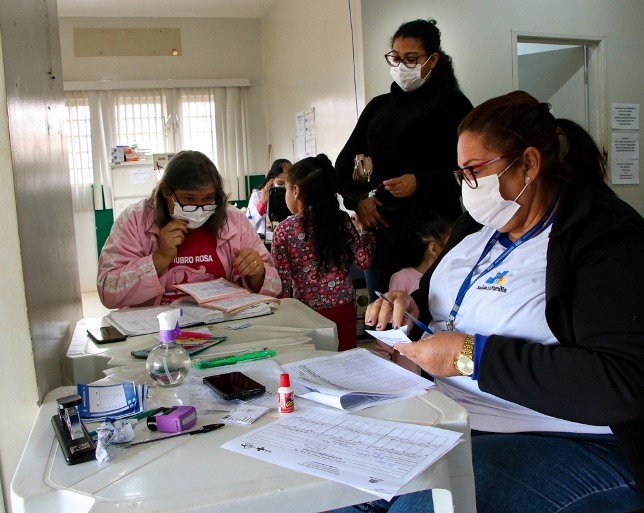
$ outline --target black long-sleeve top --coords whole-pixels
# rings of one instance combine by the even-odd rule
[[[472,108],[470,101],[458,90],[436,85],[431,80],[413,92],[404,92],[396,83],[392,83],[391,92],[373,98],[364,109],[351,135],[337,159],[336,166],[337,185],[347,207],[355,210],[359,200],[385,180],[411,173],[417,177],[417,192],[409,198],[395,198],[383,189],[379,190],[376,197],[384,204],[404,211],[415,207],[419,212],[434,211],[453,219],[461,215],[460,190],[453,177],[453,171],[457,166],[456,149],[458,124]],[[354,159],[357,154],[364,154],[373,158],[373,174],[369,183],[363,183],[352,180]]]

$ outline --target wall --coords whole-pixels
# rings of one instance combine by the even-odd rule
[[[569,0],[565,2],[546,0],[535,2],[531,0],[489,0],[478,2],[467,0],[402,0],[395,2],[388,0],[364,0],[362,6],[364,49],[364,68],[367,99],[388,90],[390,81],[386,64],[382,56],[388,51],[388,39],[401,22],[419,18],[434,17],[441,31],[444,51],[453,57],[457,76],[464,92],[475,105],[491,97],[513,90],[513,64],[512,31],[526,33],[598,39],[605,38],[606,101],[603,114],[608,128],[601,144],[610,150],[610,106],[612,102],[637,103],[644,106],[644,69],[641,65],[641,56],[644,52],[644,39],[641,34],[641,21],[644,17],[644,2],[636,0]],[[644,215],[644,196],[641,185],[614,185],[617,193]],[[640,174],[643,171],[640,158]]]
[[[351,26],[353,20],[355,33],[354,38],[360,40],[360,19],[359,2],[343,0],[277,0],[262,20],[262,46],[268,126],[268,139],[273,149],[273,158],[294,158],[293,144],[295,136],[295,121],[297,112],[315,109],[316,143],[318,153],[325,153],[334,161],[356,123],[358,114],[361,109],[362,85],[354,82],[353,44]],[[356,79],[360,82],[362,64],[358,64]],[[351,12],[358,17],[351,20]]]
[[[64,81],[128,80],[205,79],[249,78],[251,82],[248,97],[249,125],[249,164],[251,172],[265,172],[268,168],[268,161],[261,54],[260,19],[220,18],[70,18],[60,17],[59,22]],[[73,28],[129,28],[179,28],[181,33],[182,56],[139,57],[74,57]]]
[[[72,217],[69,175],[63,160],[61,127],[62,83],[55,0],[0,0],[1,61],[0,100],[0,204],[3,210],[3,247],[0,253],[0,267],[3,271],[3,292],[0,301],[0,331],[3,335],[3,356],[0,360],[0,385],[3,397],[3,407],[12,419],[0,426],[0,470],[5,495],[9,494],[9,484],[37,412],[36,404],[40,396],[65,382],[61,364],[73,327],[82,315]]]

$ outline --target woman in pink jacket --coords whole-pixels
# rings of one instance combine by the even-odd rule
[[[149,198],[130,206],[118,217],[103,248],[99,259],[97,285],[101,301],[108,308],[168,304],[183,297],[183,293],[175,289],[176,284],[224,278],[241,285],[250,291],[275,296],[281,292],[281,282],[270,255],[248,219],[237,209],[227,205],[227,194],[223,191],[222,178],[213,162],[205,155],[196,151],[182,151],[173,157],[166,167],[162,179]]]

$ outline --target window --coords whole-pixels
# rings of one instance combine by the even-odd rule
[[[222,175],[231,199],[246,199],[245,182],[248,171],[247,102],[247,88],[251,85],[241,80],[240,84],[192,88],[178,86],[165,88],[97,90],[69,90],[65,92],[66,118],[65,122],[70,173],[75,208],[82,210],[112,208],[111,195],[110,149],[118,145],[131,145],[136,142],[138,147],[154,153],[178,152],[183,149],[194,149],[202,152],[212,159]]]
[[[69,91],[65,93],[66,118],[65,122],[71,185],[76,187],[98,185],[109,186],[109,173],[94,168],[108,166],[109,148],[118,145],[136,145],[153,153],[175,152],[187,148],[201,151],[217,163],[217,154],[214,94],[207,88],[191,89],[149,89],[98,91]],[[101,155],[106,162],[102,166],[100,160]]]

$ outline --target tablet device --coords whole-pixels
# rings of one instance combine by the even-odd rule
[[[232,372],[224,374],[216,375],[203,378],[203,383],[225,400],[241,399],[245,399],[260,395],[266,391],[265,386],[255,381],[241,372]]]
[[[126,335],[121,332],[116,328],[112,326],[105,326],[100,328],[90,329],[87,330],[88,336],[97,344],[102,344],[122,341],[126,340]]]

